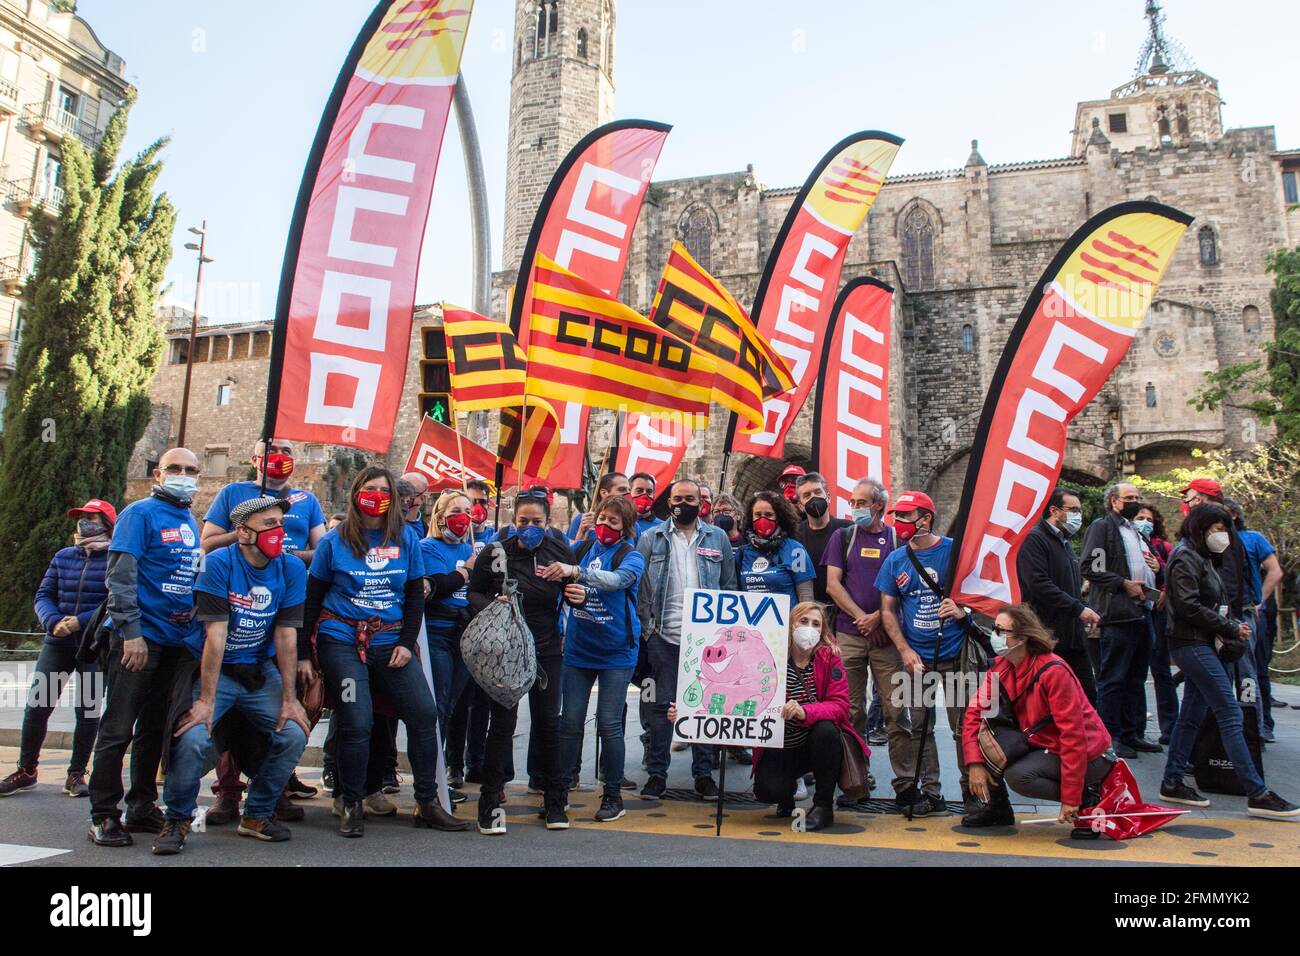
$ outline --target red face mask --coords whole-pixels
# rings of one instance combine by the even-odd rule
[[[391,493],[381,491],[360,491],[357,496],[357,506],[362,513],[374,517],[382,516],[388,512],[391,502]]]
[[[632,499],[632,502],[638,515],[647,515],[652,511],[654,502],[653,496],[644,493]]]
[[[597,539],[602,545],[609,546],[614,544],[622,538],[621,532],[614,529],[607,524],[597,524],[594,530],[595,535]]]
[[[291,455],[276,453],[266,455],[264,463],[265,474],[270,478],[278,480],[290,477],[294,469],[294,460]]]
[[[275,527],[256,532],[254,544],[263,555],[272,560],[280,556],[282,552],[285,535],[283,527]]]
[[[793,483],[788,483],[782,488],[782,493],[786,500],[792,502],[792,503],[796,501],[797,496],[795,487]]]
[[[487,508],[481,503],[476,501],[471,507],[469,512],[469,516],[473,523],[481,525],[486,521],[488,514]]]
[[[906,522],[895,518],[894,526],[895,534],[899,542],[905,542],[915,535],[917,531],[916,522]]]
[[[1180,504],[1180,510],[1183,517],[1186,517],[1190,513],[1191,507],[1188,502],[1184,501]]]
[[[711,502],[706,499],[701,501],[699,508],[699,517],[707,519],[711,513]]]
[[[755,518],[752,524],[752,529],[755,534],[764,538],[771,538],[778,528],[776,520],[766,517]]]
[[[445,520],[445,525],[448,531],[457,537],[464,537],[469,527],[471,520],[470,514],[466,513],[450,514]]]

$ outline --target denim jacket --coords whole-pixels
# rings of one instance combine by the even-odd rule
[[[647,640],[651,634],[658,634],[658,622],[662,620],[667,591],[667,576],[670,570],[672,521],[667,519],[640,535],[637,547],[646,564],[639,591],[638,610],[643,637]],[[731,545],[726,532],[701,520],[697,525],[698,536],[696,551],[699,589],[738,590],[738,575]]]

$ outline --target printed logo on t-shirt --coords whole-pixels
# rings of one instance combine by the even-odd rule
[[[751,568],[751,572],[760,573],[766,571],[769,567],[769,562],[766,558],[758,557],[753,562]]]
[[[863,547],[860,551],[860,557],[873,559],[881,557],[881,553],[880,549],[876,548]]]
[[[255,586],[250,593],[252,609],[256,611],[264,611],[270,606],[272,599],[272,595],[269,589],[263,586]]]
[[[366,566],[373,570],[378,570],[386,567],[390,559],[394,560],[400,557],[400,547],[395,546],[371,548],[367,553],[365,559]]]
[[[289,495],[287,500],[292,504],[290,505],[306,500],[309,495],[305,492],[299,491],[300,492],[295,492]]]
[[[602,564],[601,559],[597,557],[592,559],[588,566],[589,570],[596,571],[602,570]]]
[[[165,528],[160,530],[160,539],[163,544],[175,544],[181,540],[181,536],[180,529],[176,528]]]
[[[193,529],[187,525],[182,525],[179,529],[179,534],[182,541],[186,547],[194,547],[195,543],[195,537]]]

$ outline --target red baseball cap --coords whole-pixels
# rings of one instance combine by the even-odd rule
[[[1180,490],[1180,494],[1185,494],[1189,491],[1195,491],[1213,498],[1222,499],[1223,495],[1222,489],[1220,483],[1210,478],[1196,478],[1185,487]]]
[[[117,516],[116,510],[112,504],[99,499],[90,499],[81,507],[67,510],[67,517],[80,517],[86,514],[96,513],[104,515],[111,526],[115,524]]]
[[[806,475],[805,469],[797,465],[792,464],[786,466],[780,474],[780,481],[790,477],[802,477]]]
[[[893,504],[889,509],[890,513],[898,513],[921,509],[934,514],[936,510],[932,498],[923,492],[913,491],[905,491]]]

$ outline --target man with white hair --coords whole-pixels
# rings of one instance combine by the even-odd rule
[[[429,496],[429,482],[427,477],[419,472],[408,472],[401,475],[398,482],[397,494],[404,519],[423,539],[428,530],[423,516],[423,506]]]

